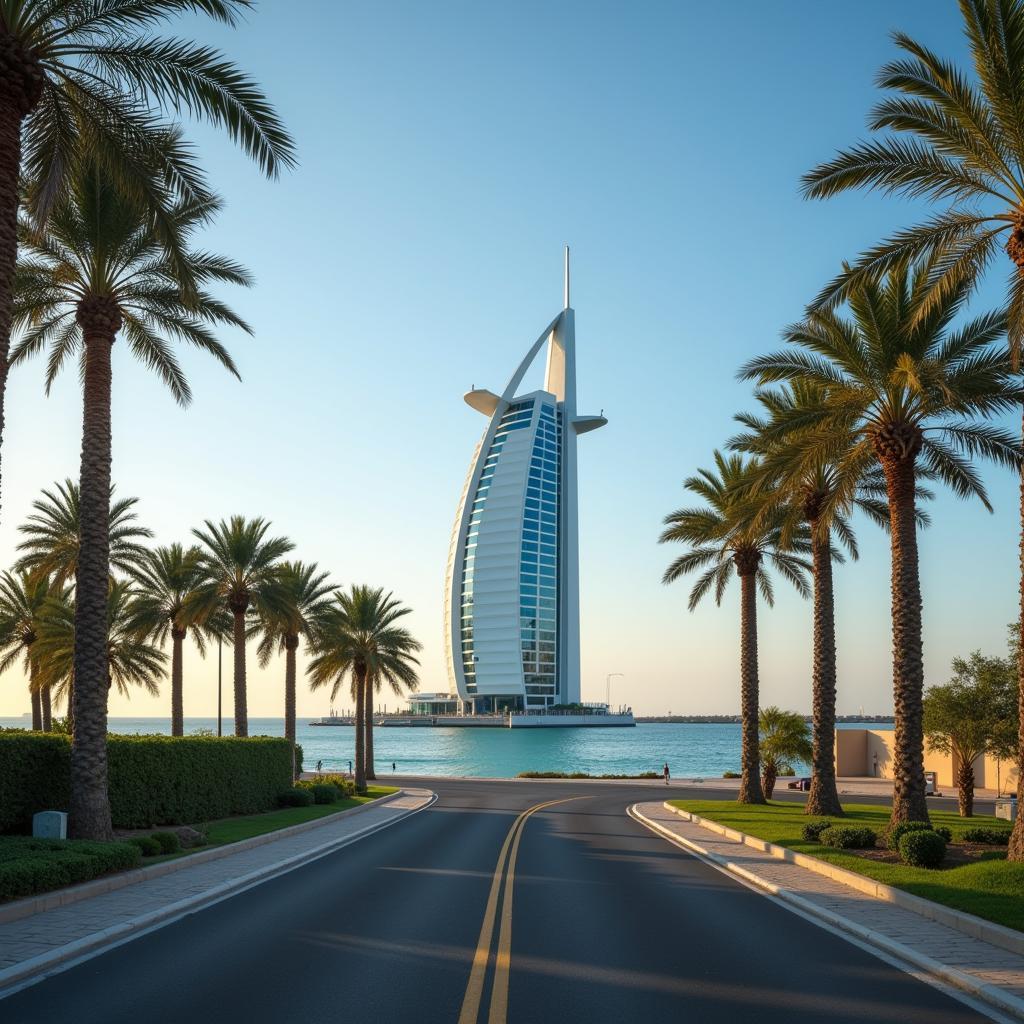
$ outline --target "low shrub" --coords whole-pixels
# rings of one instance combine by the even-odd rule
[[[335,786],[331,784],[320,783],[312,786],[311,791],[314,803],[320,805],[333,804],[340,800],[342,795],[340,790]]]
[[[317,784],[326,784],[335,786],[339,791],[343,797],[354,795],[355,789],[354,780],[339,773],[320,773],[313,781]]]
[[[974,826],[963,830],[959,835],[959,839],[963,842],[993,845],[1007,845],[1011,835],[1011,829],[995,827]]]
[[[937,868],[942,864],[946,851],[946,842],[940,834],[930,830],[912,830],[901,835],[898,841],[898,849],[901,860],[905,863],[913,866],[927,868]]]
[[[294,747],[294,762],[296,775],[302,774],[303,769],[303,749],[301,745],[295,742]]]
[[[931,824],[927,822],[919,821],[905,821],[891,827],[886,832],[886,846],[891,850],[895,851],[899,849],[899,841],[904,835],[914,831],[933,831]]]
[[[299,786],[296,786],[280,792],[278,798],[279,805],[283,807],[298,807],[311,806],[314,801],[314,796],[310,789]]]
[[[722,777],[724,779],[737,779],[741,778],[741,773],[730,771],[724,771]]]
[[[819,842],[820,836],[823,831],[832,827],[833,823],[828,820],[817,820],[806,823],[803,827],[801,833],[803,840],[807,842]]]
[[[135,845],[121,842],[103,843],[79,840],[48,840],[25,837],[0,837],[0,901],[22,898],[67,885],[85,882],[104,874],[137,866],[141,852]]]
[[[153,832],[151,836],[160,846],[162,854],[172,854],[180,851],[181,847],[180,839],[176,833],[167,831]]]
[[[877,834],[872,828],[864,827],[834,825],[820,832],[818,840],[821,844],[832,848],[843,849],[870,848],[875,846],[877,841]]]
[[[932,829],[943,838],[947,845],[952,842],[952,831],[950,828],[943,826],[937,826]]]
[[[160,855],[163,851],[161,844],[154,836],[148,835],[129,837],[128,842],[137,847],[140,851],[142,855],[146,857]]]

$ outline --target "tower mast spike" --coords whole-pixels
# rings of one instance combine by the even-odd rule
[[[570,250],[568,245],[564,246],[564,292],[563,297],[564,303],[563,308],[566,309],[570,308]]]

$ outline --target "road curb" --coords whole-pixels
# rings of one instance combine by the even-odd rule
[[[996,986],[981,981],[971,975],[942,963],[912,948],[824,908],[792,891],[778,885],[674,832],[640,812],[636,803],[630,809],[630,814],[650,829],[677,845],[738,877],[799,910],[805,915],[821,920],[837,930],[850,934],[863,942],[925,971],[946,983],[971,994],[1003,1012],[1024,1021],[1024,1000],[1009,994]],[[705,820],[675,808],[666,808],[702,826]],[[721,825],[711,831],[720,831]],[[735,836],[746,835],[736,832]]]
[[[39,980],[54,968],[90,953],[94,953],[159,926],[168,924],[184,914],[194,912],[244,890],[295,869],[369,836],[431,806],[438,799],[435,792],[423,791],[429,798],[420,806],[403,811],[389,820],[367,826],[349,835],[335,839],[232,879],[196,895],[188,897],[61,946],[0,971],[0,999],[9,994],[6,990],[17,984],[20,989],[26,981]],[[404,795],[400,792],[350,811],[356,811],[378,806]],[[304,826],[336,819],[333,815],[323,819],[293,827],[297,831],[307,831]],[[240,843],[224,848],[239,853]],[[282,839],[286,829],[270,834]],[[187,863],[196,863],[195,858],[182,858]]]
[[[120,872],[77,885],[0,905],[0,925],[74,903],[181,870],[185,868],[215,860],[313,829],[345,817],[350,817],[384,805],[401,797],[405,791],[401,790],[359,806],[247,839],[204,850],[162,863]]]

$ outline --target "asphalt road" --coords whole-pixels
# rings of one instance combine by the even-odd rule
[[[957,1024],[987,1019],[948,996],[752,891],[653,835],[624,814],[631,802],[664,796],[664,789],[574,783],[431,781],[440,798],[433,807],[354,845],[96,957],[0,1002],[3,1024],[109,1024],[323,1022],[354,1024],[606,1024],[678,1022],[884,1022]],[[523,818],[522,812],[548,801],[562,801]],[[497,871],[502,850],[515,858]]]

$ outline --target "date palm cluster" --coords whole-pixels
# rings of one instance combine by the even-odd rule
[[[903,33],[893,35],[899,56],[881,69],[877,84],[886,94],[870,115],[871,136],[810,171],[802,181],[807,198],[826,198],[851,189],[873,189],[922,201],[932,208],[918,224],[902,228],[843,267],[783,333],[783,349],[747,361],[739,375],[754,382],[758,413],[737,416],[743,429],[728,442],[732,455],[715,455],[716,467],[685,482],[704,503],[668,515],[662,540],[682,542],[690,549],[667,569],[665,581],[702,569],[691,594],[691,608],[712,589],[718,601],[733,574],[741,581],[743,719],[757,714],[756,593],[772,603],[765,571],[772,566],[813,599],[812,692],[814,735],[809,813],[840,814],[834,771],[836,659],[832,569],[844,550],[858,554],[849,516],[858,509],[889,531],[895,731],[893,820],[927,820],[924,777],[922,609],[917,534],[928,521],[919,504],[936,484],[991,508],[978,465],[984,460],[1021,472],[1022,437],[1005,422],[1024,402],[1020,373],[1024,312],[1024,8],[1023,0],[957,0],[972,60],[970,69],[960,68]],[[741,799],[759,803],[757,729],[746,725]],[[1008,273],[1005,302],[996,310],[973,309],[977,286],[991,271]],[[1010,859],[1024,860],[1024,819],[1019,819],[1010,848]],[[1024,708],[1024,664],[1020,692]]]

